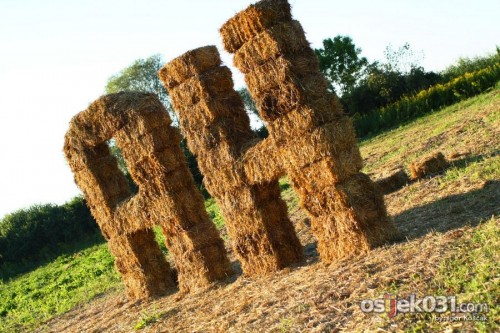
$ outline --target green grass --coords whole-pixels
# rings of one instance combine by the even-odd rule
[[[34,328],[54,316],[66,312],[78,304],[82,304],[101,294],[110,290],[122,288],[120,279],[113,267],[114,260],[107,248],[107,244],[100,244],[71,255],[62,255],[54,261],[35,270],[4,283],[0,281],[0,332],[14,332]]]
[[[461,162],[453,164],[444,174],[443,176],[438,179],[440,185],[445,186],[451,182],[460,179],[466,179],[474,181],[478,180],[487,181],[494,181],[500,179],[500,156],[496,156],[494,157],[487,157],[483,159],[479,159],[465,160]]]
[[[370,173],[388,165],[402,164],[407,166],[416,159],[432,151],[443,148],[445,154],[455,151],[474,150],[477,132],[481,132],[482,138],[490,138],[490,143],[481,142],[481,147],[488,153],[493,153],[499,148],[498,144],[493,144],[497,141],[494,124],[499,115],[498,106],[494,104],[499,99],[500,84],[490,92],[461,102],[434,113],[423,116],[389,131],[383,132],[376,136],[363,138],[359,143],[362,155],[366,160],[364,171]],[[462,127],[463,133],[450,132],[451,128]],[[441,147],[442,138],[446,138],[446,147]],[[486,117],[477,116],[484,113],[488,113]]]
[[[471,236],[460,240],[452,245],[453,255],[442,262],[436,274],[431,281],[426,295],[456,295],[456,304],[471,303],[488,305],[488,312],[478,313],[477,316],[486,316],[488,321],[469,321],[463,323],[462,331],[495,332],[500,315],[498,307],[498,298],[500,294],[500,241],[500,234],[498,226],[500,219],[492,218],[485,222],[472,232]],[[440,314],[427,314],[415,315],[414,321],[407,326],[406,331],[411,332],[422,332],[441,331],[450,324],[436,321],[436,316],[457,316],[448,312]]]
[[[141,318],[140,319],[134,326],[134,330],[141,330],[165,317],[171,316],[177,313],[179,311],[178,310],[174,308],[167,311],[158,311],[155,309],[152,313],[144,312],[141,314]]]

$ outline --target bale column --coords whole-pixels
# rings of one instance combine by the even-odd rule
[[[130,93],[120,93],[104,96],[92,103],[90,107],[73,118],[65,138],[65,154],[71,168],[75,174],[75,180],[84,193],[91,210],[109,244],[109,248],[116,258],[115,265],[122,276],[129,298],[136,299],[163,294],[175,286],[172,272],[156,242],[151,227],[160,225],[166,237],[166,245],[173,257],[179,274],[179,286],[182,292],[206,286],[215,280],[225,278],[231,271],[222,241],[205,211],[203,198],[196,188],[179,145],[181,138],[177,130],[169,126],[170,118],[158,98],[152,94]],[[138,194],[131,196],[127,181],[119,169],[115,160],[105,142],[113,137],[121,148],[131,176],[139,188]]]
[[[240,97],[234,90],[230,70],[222,65],[217,49],[213,45],[193,50],[175,59],[164,67],[159,74],[170,94],[174,108],[178,112],[181,129],[186,137],[189,149],[197,156],[199,168],[205,177],[204,181],[207,189],[216,199],[221,209],[236,253],[241,261],[243,270],[246,275],[259,275],[274,271],[301,260],[302,256],[302,249],[288,216],[286,204],[281,200],[279,185],[276,179],[282,172],[280,166],[269,163],[268,172],[274,176],[252,186],[245,176],[242,163],[238,162],[243,152],[258,141],[250,128],[249,120]]]
[[[232,18],[220,29],[225,49],[234,54],[234,65],[245,74],[245,81],[262,117],[267,125],[271,139],[279,150],[287,173],[290,177],[293,186],[300,196],[302,205],[312,217],[313,230],[318,240],[318,250],[323,261],[328,262],[350,255],[365,252],[395,234],[395,229],[387,216],[382,196],[378,193],[369,177],[361,173],[362,162],[351,121],[342,111],[336,96],[328,92],[328,85],[320,71],[316,57],[307,40],[299,22],[292,20],[289,3],[285,0],[263,0],[249,7]]]

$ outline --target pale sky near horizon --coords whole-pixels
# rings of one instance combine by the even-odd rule
[[[141,1],[123,0],[0,0],[0,219],[4,214],[38,203],[63,203],[80,193],[73,181],[73,177],[62,153],[63,139],[70,119],[103,93],[107,79],[137,59],[159,53],[168,61],[193,48],[213,44],[218,46],[227,65],[231,65],[231,57],[222,51],[218,30],[225,21],[253,2],[248,0],[176,1],[145,0]],[[500,0],[429,0],[411,1],[407,0],[363,1],[289,0],[295,18],[300,21],[313,47],[319,48],[323,39],[341,34],[350,36],[370,61],[382,59],[384,50],[388,44],[398,47],[408,42],[414,50],[423,52],[425,57],[422,64],[427,70],[440,71],[461,57],[470,57],[492,53],[500,42]],[[241,75],[233,69],[236,85],[242,86]]]

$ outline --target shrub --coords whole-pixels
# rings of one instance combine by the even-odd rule
[[[458,102],[465,99],[479,94],[494,86],[500,79],[500,61],[495,64],[480,70],[457,77],[444,84],[438,84],[423,90],[413,96],[405,96],[397,102],[364,115],[354,115],[353,120],[358,136],[362,137],[368,134],[373,134],[383,129],[386,129],[427,113]]]
[[[6,215],[0,222],[0,255],[4,262],[21,263],[27,261],[37,261],[51,258],[54,254],[60,254],[62,244],[73,244],[85,238],[96,234],[99,229],[88,208],[83,198],[77,197],[60,206],[51,204],[37,205]]]

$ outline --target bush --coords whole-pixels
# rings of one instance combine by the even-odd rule
[[[438,84],[424,90],[413,96],[405,96],[397,102],[364,115],[355,115],[353,119],[356,130],[358,136],[362,137],[368,134],[373,134],[381,130],[400,124],[424,114],[458,102],[465,99],[479,94],[494,86],[500,79],[500,61],[492,66],[480,70],[472,73],[466,73],[444,84]]]
[[[443,78],[446,82],[458,77],[465,75],[467,73],[475,72],[485,68],[494,66],[500,62],[500,49],[497,47],[496,53],[486,56],[482,57],[468,58],[460,58],[455,65],[450,66],[441,73]]]
[[[97,233],[99,229],[88,208],[83,198],[77,197],[61,206],[51,204],[37,205],[6,215],[0,222],[0,256],[4,262],[20,263],[28,261],[40,261],[52,258],[53,256],[61,253],[62,244],[73,244]]]

